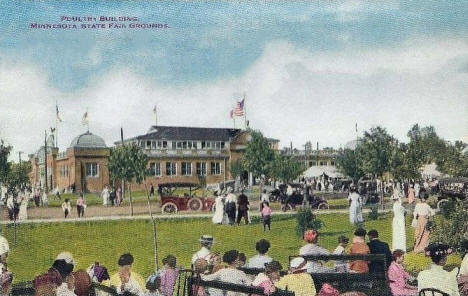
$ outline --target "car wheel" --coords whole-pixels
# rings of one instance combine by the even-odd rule
[[[189,210],[194,211],[198,211],[202,209],[203,205],[202,201],[198,198],[192,198],[188,201],[187,205]]]
[[[329,207],[328,203],[323,202],[318,205],[318,209],[324,209],[328,210],[329,208]]]
[[[442,208],[444,204],[448,202],[446,199],[441,199],[443,200],[438,201],[437,205],[437,209],[441,210],[441,208]]]
[[[178,212],[178,208],[177,205],[172,202],[168,202],[164,204],[161,209],[162,213],[173,214],[177,213]]]

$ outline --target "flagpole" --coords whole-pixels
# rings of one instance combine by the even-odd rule
[[[246,97],[246,93],[244,92],[243,100],[244,106],[243,105],[244,113],[244,122],[245,130],[247,130],[247,126],[246,113],[246,103],[245,99]]]
[[[57,115],[58,109],[58,104],[56,99],[56,112],[55,129],[55,134],[56,132],[55,137],[56,147],[58,147],[58,113]]]
[[[155,124],[157,127],[158,123],[157,108],[157,105],[155,105]]]
[[[87,119],[86,117],[87,121],[86,120],[87,128],[87,133],[89,133],[89,117],[88,119],[89,116],[88,111],[88,107],[86,111]]]

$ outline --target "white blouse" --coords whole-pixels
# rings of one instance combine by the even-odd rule
[[[414,209],[413,215],[415,219],[417,215],[421,216],[425,216],[427,217],[435,215],[435,211],[426,203],[417,203]]]

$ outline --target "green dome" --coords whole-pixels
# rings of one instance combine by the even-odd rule
[[[100,137],[89,132],[80,135],[73,139],[73,140],[70,145],[70,148],[107,148],[107,147],[104,140]]]

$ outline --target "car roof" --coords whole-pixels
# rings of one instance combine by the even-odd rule
[[[200,185],[196,183],[182,182],[178,182],[180,183],[162,183],[157,185],[160,187],[197,187]]]

